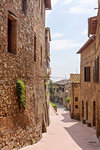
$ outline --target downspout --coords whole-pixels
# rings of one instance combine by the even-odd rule
[[[74,117],[74,84],[72,85],[73,93],[73,119]]]

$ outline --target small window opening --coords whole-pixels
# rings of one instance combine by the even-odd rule
[[[8,52],[11,53],[16,54],[17,46],[17,18],[13,15],[9,13],[8,16]]]
[[[27,0],[22,0],[22,10],[25,15],[27,14]]]

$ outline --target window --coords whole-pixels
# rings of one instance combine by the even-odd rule
[[[86,120],[88,120],[88,102],[86,102]]]
[[[16,54],[17,48],[17,19],[15,15],[13,13],[9,12],[8,15],[8,52],[14,54]]]
[[[36,63],[36,36],[34,36],[34,60]]]
[[[75,102],[78,102],[78,97],[75,97]]]
[[[86,82],[90,82],[90,67],[85,67],[84,70],[84,81]]]
[[[64,88],[62,88],[62,92],[64,92]]]
[[[25,15],[27,14],[27,0],[22,0],[22,10]]]
[[[57,88],[57,92],[59,92],[59,88]]]
[[[41,48],[41,63],[40,63],[42,67],[42,46]]]
[[[99,58],[98,56],[95,60],[95,62],[93,68],[93,81],[95,82],[99,82]]]
[[[78,105],[75,105],[75,109],[78,109]]]

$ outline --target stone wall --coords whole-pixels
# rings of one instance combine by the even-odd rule
[[[80,84],[76,83],[72,83],[71,86],[71,97],[70,101],[71,107],[71,114],[70,112],[71,118],[73,118],[79,120],[80,120]],[[76,101],[75,99],[77,96],[78,100]],[[76,107],[77,105],[77,109]]]
[[[33,139],[37,142],[41,138],[43,129],[42,128],[46,128],[46,120],[47,114],[45,113],[47,108],[46,106],[45,95],[44,85],[45,75],[44,67],[45,47],[45,6],[43,3],[43,16],[41,16],[41,8],[38,1],[32,0],[27,1],[28,5],[27,10],[27,15],[23,15],[22,8],[21,0],[2,0],[0,3],[0,149],[6,150],[10,150],[16,147],[19,148],[26,145],[31,143],[31,139]],[[8,21],[8,11],[15,15],[17,19],[17,49],[16,54],[9,53],[7,49],[8,45],[7,39]],[[18,99],[16,93],[16,83],[17,79],[22,79],[26,86],[26,107],[23,112],[19,106]],[[36,63],[34,60],[34,36],[36,36]],[[41,57],[40,52],[42,46],[42,56],[43,62],[42,66],[40,65]]]
[[[81,54],[81,90],[80,94],[81,98],[80,109],[80,116],[83,123],[87,123],[88,126],[95,126],[98,138],[100,135],[100,120],[99,113],[100,115],[99,108],[99,90],[100,86],[99,86],[100,81],[99,80],[99,82],[94,82],[93,75],[94,77],[93,72],[94,72],[93,69],[95,63],[95,59],[99,56],[99,42],[98,37],[99,39],[98,32],[98,27],[97,30],[96,39],[89,44]],[[90,67],[90,82],[85,82],[84,71],[84,67]],[[100,64],[100,60],[99,58],[99,65]],[[86,106],[87,104],[88,102],[88,106]],[[99,70],[100,73],[100,70],[99,68]],[[99,72],[99,75],[100,76],[100,74]],[[100,80],[100,78],[99,76],[99,79]],[[100,69],[100,65],[99,66]]]
[[[81,94],[80,92],[81,98],[81,119],[83,118],[82,115],[82,101],[84,101],[84,119],[90,122],[92,126],[93,122],[93,102],[96,101],[96,83],[93,82],[93,68],[95,57],[95,45],[94,41],[85,49],[86,50],[82,52],[81,57]],[[84,72],[84,67],[90,67],[90,82],[85,82],[84,79],[85,81]],[[85,118],[87,118],[86,115],[86,101],[88,104],[88,120]]]

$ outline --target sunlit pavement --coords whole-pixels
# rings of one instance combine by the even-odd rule
[[[96,139],[96,134],[94,129],[88,127],[80,122],[79,122],[75,120],[70,119],[69,114],[70,113],[63,108],[64,107],[59,107],[58,110],[58,116],[57,116],[52,108],[50,108],[50,118],[51,122],[49,128],[48,127],[48,132],[43,134],[43,139],[42,137],[41,141],[36,144],[32,145],[22,149],[20,150],[100,150],[100,144],[97,138]]]

